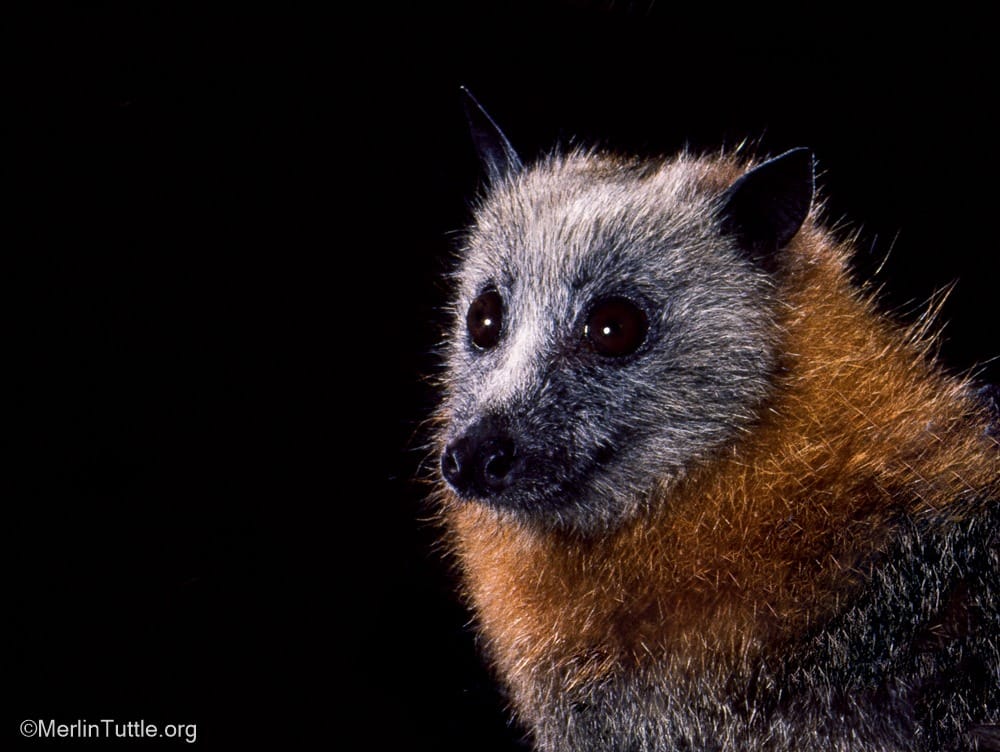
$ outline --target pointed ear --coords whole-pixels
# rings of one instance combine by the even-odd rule
[[[520,171],[523,166],[519,157],[507,138],[490,116],[464,85],[461,89],[463,96],[463,101],[472,139],[481,160],[487,172],[490,182],[496,182],[509,174],[514,174]]]
[[[735,238],[748,255],[769,270],[773,270],[776,253],[788,244],[800,228],[810,209],[814,188],[814,169],[812,152],[805,148],[797,148],[759,165],[736,180],[724,194],[719,215],[723,231]]]

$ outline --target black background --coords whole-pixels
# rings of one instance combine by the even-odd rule
[[[101,3],[78,4],[11,20],[12,196],[8,199],[9,405],[28,420],[9,422],[16,489],[9,498],[5,679],[15,698],[4,737],[16,743],[20,718],[197,722],[200,748],[238,748],[253,740],[288,749],[305,742],[338,748],[517,749],[518,731],[510,729],[439,555],[418,482],[423,420],[433,405],[432,372],[449,256],[480,178],[456,92],[465,83],[481,98],[525,157],[576,142],[654,155],[759,140],[765,154],[807,144],[818,156],[829,221],[861,233],[858,276],[884,285],[886,305],[910,317],[937,288],[960,280],[944,309],[943,360],[965,372],[999,354],[994,311],[995,67],[986,18],[914,17],[890,25],[833,12],[775,19],[649,3],[493,2],[453,10],[331,9],[325,13]],[[1000,381],[994,362],[982,367],[983,378]],[[32,740],[24,748],[78,746]],[[182,746],[149,740],[134,748]]]

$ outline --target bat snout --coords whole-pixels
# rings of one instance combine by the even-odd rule
[[[468,498],[491,499],[506,490],[519,479],[521,467],[516,444],[507,431],[495,419],[484,419],[474,424],[461,435],[449,443],[442,454],[441,463],[442,476],[461,497]]]

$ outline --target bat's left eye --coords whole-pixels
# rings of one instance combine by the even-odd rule
[[[597,302],[591,310],[584,328],[584,336],[594,350],[601,355],[611,357],[623,357],[633,353],[643,344],[648,328],[648,320],[644,311],[633,302],[623,297],[614,297]]]

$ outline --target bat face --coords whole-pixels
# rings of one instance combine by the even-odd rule
[[[704,164],[684,158],[652,170],[580,153],[548,161],[499,184],[478,210],[461,260],[448,355],[446,412],[449,419],[441,459],[441,474],[460,499],[491,505],[546,525],[592,530],[610,527],[639,508],[650,489],[675,477],[720,446],[751,420],[765,393],[773,361],[768,274],[741,251],[719,217],[721,191],[702,188]]]

